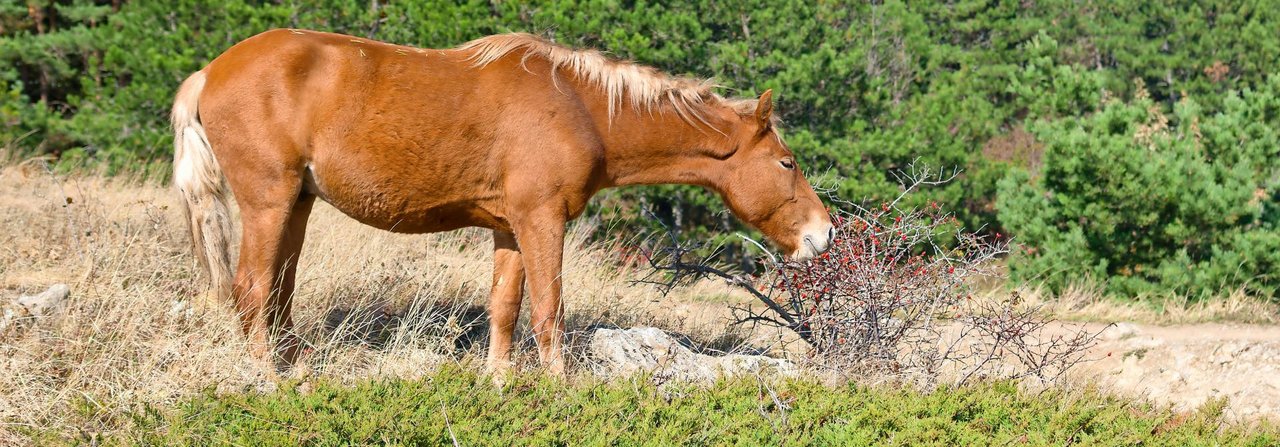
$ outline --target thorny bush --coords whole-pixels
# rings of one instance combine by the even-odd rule
[[[672,233],[666,243],[650,251],[651,275],[642,280],[668,289],[707,276],[719,277],[756,297],[762,306],[743,306],[733,309],[739,324],[760,324],[788,329],[808,344],[814,365],[855,374],[874,373],[931,387],[944,380],[959,385],[975,378],[1036,378],[1051,382],[1080,361],[1099,333],[1057,325],[1036,308],[1023,305],[1015,294],[974,293],[981,280],[1001,275],[993,261],[1010,251],[1010,241],[998,233],[987,237],[963,230],[955,217],[934,203],[916,207],[902,206],[903,199],[920,186],[944,183],[957,174],[914,168],[900,175],[904,190],[897,199],[874,206],[862,206],[832,198],[836,237],[829,251],[805,263],[782,260],[766,252],[763,271],[749,275],[714,266],[714,257],[695,257],[699,244],[682,241]]]

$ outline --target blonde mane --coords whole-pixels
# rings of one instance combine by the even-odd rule
[[[544,58],[551,63],[553,74],[562,68],[588,83],[601,89],[608,99],[608,111],[610,120],[616,115],[619,105],[626,100],[634,110],[650,112],[663,101],[667,101],[681,118],[692,125],[699,123],[715,129],[707,120],[706,114],[713,105],[728,106],[741,115],[755,111],[756,101],[745,99],[727,99],[712,91],[716,85],[708,80],[699,80],[665,74],[652,67],[610,58],[595,50],[577,50],[558,45],[542,38],[524,33],[511,33],[484,37],[462,44],[458,49],[476,51],[471,57],[477,67],[482,67],[518,50],[524,50],[523,61],[535,56]]]

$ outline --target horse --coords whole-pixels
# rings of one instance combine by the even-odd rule
[[[317,197],[363,224],[394,232],[427,234],[474,226],[492,230],[494,267],[488,309],[490,324],[486,371],[510,369],[512,337],[526,289],[531,299],[531,324],[541,365],[552,373],[565,374],[561,288],[562,253],[567,222],[582,214],[590,198],[601,189],[632,185],[681,184],[701,186],[717,193],[733,214],[760,231],[789,258],[803,261],[824,252],[835,236],[831,218],[776,129],[771,89],[752,99],[730,99],[717,94],[710,82],[669,75],[650,67],[609,57],[595,50],[572,49],[529,34],[492,34],[449,49],[424,49],[317,31],[275,28],[239,42],[181,82],[171,112],[174,140],[173,180],[188,224],[194,254],[209,281],[209,293],[232,301],[253,356],[290,365],[300,350],[291,315],[296,271],[310,213]],[[240,207],[241,247],[233,278],[229,248],[232,236],[228,192]]]

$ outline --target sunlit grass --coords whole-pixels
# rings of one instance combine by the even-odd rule
[[[144,408],[128,415],[137,422],[132,429],[96,440],[122,444],[173,445],[556,445],[1207,445],[1277,445],[1280,435],[1274,425],[1237,426],[1223,422],[1223,401],[1212,401],[1191,413],[1178,413],[1108,397],[1091,390],[1027,392],[1010,383],[994,383],[922,394],[912,389],[850,385],[835,387],[808,381],[775,381],[745,377],[708,387],[655,386],[643,379],[605,383],[590,380],[564,381],[526,374],[501,389],[464,367],[446,367],[417,380],[369,380],[350,385],[330,383],[289,383],[279,392],[224,395],[207,392],[162,409]],[[93,441],[93,436],[50,437],[46,441]]]

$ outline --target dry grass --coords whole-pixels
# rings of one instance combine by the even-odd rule
[[[209,387],[226,392],[273,388],[279,378],[272,368],[251,359],[225,304],[205,302],[173,194],[165,187],[145,181],[52,175],[37,161],[0,169],[0,303],[63,281],[73,290],[65,308],[55,316],[32,322],[27,329],[0,333],[0,446],[22,443],[25,429],[50,428],[67,434],[125,427],[124,414],[144,404],[166,404]],[[489,289],[491,241],[488,232],[468,231],[431,235],[397,235],[362,226],[321,203],[313,216],[299,273],[299,296],[295,302],[298,330],[313,350],[287,375],[320,377],[343,382],[372,377],[415,377],[443,362],[479,363],[487,329],[483,306]],[[607,246],[586,244],[586,229],[574,229],[567,245],[564,285],[568,328],[581,331],[591,325],[653,325],[690,336],[694,341],[716,349],[732,349],[746,339],[729,324],[724,300],[739,300],[725,286],[705,282],[662,299],[649,287],[630,284],[632,271],[617,266]],[[523,328],[523,362],[531,364],[532,344]]]
[[[1209,300],[1191,301],[1182,296],[1140,297],[1136,299],[1120,299],[1108,296],[1097,286],[1082,284],[1070,287],[1057,295],[1038,286],[1020,286],[1014,289],[1029,305],[1042,305],[1044,311],[1057,318],[1072,321],[1130,322],[1163,325],[1225,322],[1255,324],[1273,324],[1280,320],[1280,303],[1270,302],[1249,296],[1238,290],[1221,297]]]
[[[203,280],[197,275],[175,198],[168,188],[147,180],[53,175],[37,160],[0,168],[0,304],[59,282],[70,284],[72,295],[63,311],[18,330],[0,331],[0,445],[22,444],[30,429],[49,429],[69,435],[128,428],[128,414],[146,404],[167,405],[205,389],[232,392],[273,389],[280,378],[274,369],[251,359],[225,303],[208,303],[201,298]],[[487,232],[465,231],[432,235],[397,235],[365,227],[318,203],[300,266],[296,312],[299,333],[311,349],[289,377],[319,377],[343,383],[376,377],[419,377],[445,362],[480,363],[487,329],[483,306],[490,284],[490,238]],[[754,304],[746,296],[717,283],[704,282],[663,297],[648,287],[631,284],[638,272],[619,266],[609,244],[587,244],[587,228],[576,228],[567,244],[564,285],[568,327],[579,334],[593,325],[656,326],[689,336],[695,343],[720,351],[749,347],[781,351],[777,332],[748,332],[730,324],[729,306]],[[1202,304],[1124,304],[1083,288],[1053,298],[1032,288],[1019,291],[1030,303],[1045,303],[1054,314],[1069,319],[1129,320],[1174,323],[1222,320],[1273,322],[1276,308],[1238,297]],[[522,323],[522,365],[533,365],[532,343]]]

